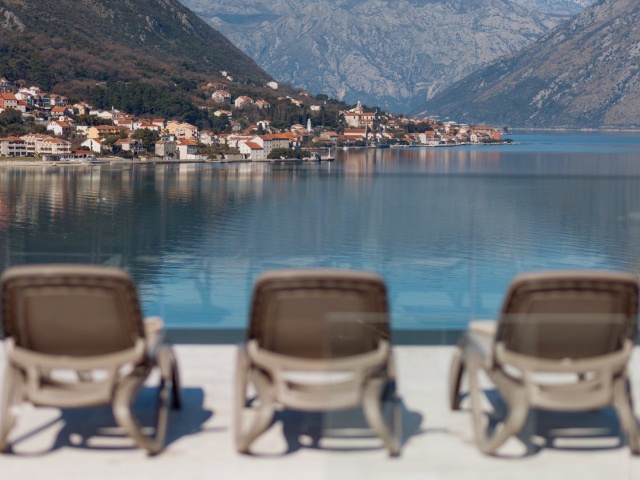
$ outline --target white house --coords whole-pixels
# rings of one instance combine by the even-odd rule
[[[260,144],[253,142],[244,142],[239,145],[239,150],[243,157],[255,161],[266,160],[267,158],[264,149]]]
[[[201,133],[200,131],[199,139],[200,143],[207,145],[212,145],[217,143],[216,137],[214,133],[210,131],[202,131]]]
[[[196,160],[201,158],[197,153],[197,149],[198,145],[196,141],[183,139],[178,141],[176,147],[179,160]]]
[[[97,139],[88,138],[83,143],[82,141],[81,146],[83,146],[87,147],[93,152],[101,154],[103,151],[104,147],[101,141]]]
[[[134,122],[133,125],[133,129],[135,130],[142,129],[146,129],[154,131],[159,132],[163,129],[160,125],[154,123],[140,122]]]
[[[228,103],[232,102],[231,101],[231,96],[228,91],[222,90],[216,90],[212,95],[212,99],[216,101]]]
[[[61,135],[69,133],[71,129],[70,125],[64,122],[58,120],[56,121],[51,121],[46,127],[48,131],[52,131],[56,135]]]
[[[33,106],[35,102],[35,98],[36,94],[35,94],[30,91],[26,89],[20,89],[15,95],[17,99],[17,100],[25,102],[25,104],[30,105],[28,106]]]
[[[231,148],[238,148],[242,143],[251,141],[253,137],[252,135],[247,135],[231,134],[226,136],[226,144]]]
[[[253,100],[250,97],[246,96],[241,96],[237,98],[236,98],[234,102],[234,106],[237,108],[241,108],[246,105],[253,104]]]

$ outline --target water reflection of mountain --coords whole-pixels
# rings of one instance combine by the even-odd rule
[[[638,256],[640,229],[640,178],[582,175],[578,159],[561,165],[577,175],[527,174],[536,158],[507,160],[489,149],[475,165],[464,152],[455,160],[455,149],[447,149],[443,157],[403,152],[392,158],[368,150],[331,164],[307,165],[143,165],[124,169],[115,167],[33,168],[0,169],[0,265],[42,261],[81,261],[122,264],[131,270],[152,313],[165,313],[177,321],[238,326],[243,323],[252,282],[259,271],[270,268],[329,266],[377,270],[387,278],[397,324],[408,326],[467,320],[470,315],[493,315],[509,278],[519,271],[541,268],[623,268],[631,266]],[[446,174],[452,164],[458,171]]]

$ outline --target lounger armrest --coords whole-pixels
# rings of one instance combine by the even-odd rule
[[[501,363],[507,364],[512,366],[523,372],[530,373],[540,372],[551,373],[584,373],[594,371],[605,371],[615,373],[622,370],[629,360],[633,350],[634,345],[632,340],[626,338],[621,349],[608,354],[582,359],[546,359],[517,353],[506,349],[505,345],[501,342],[497,343],[495,348],[497,360]]]
[[[45,370],[60,369],[78,370],[107,369],[113,366],[121,367],[129,363],[138,363],[144,358],[145,348],[144,340],[138,339],[132,348],[109,354],[88,356],[75,356],[53,355],[38,353],[15,345],[12,338],[5,339],[5,349],[8,360],[25,369],[33,367]]]
[[[250,361],[270,374],[277,384],[291,383],[291,378],[287,377],[287,373],[294,372],[332,372],[344,372],[353,374],[353,382],[361,383],[373,373],[387,365],[391,351],[389,342],[385,340],[380,341],[377,349],[370,352],[337,359],[308,359],[288,356],[268,351],[260,348],[256,340],[252,340],[247,343],[247,351]]]
[[[164,322],[162,318],[158,316],[153,316],[144,318],[144,327],[147,344],[147,356],[151,359],[156,359],[158,347],[164,342]]]
[[[468,326],[468,331],[474,334],[483,335],[493,339],[497,331],[498,323],[496,320],[490,319],[477,319],[471,321]]]
[[[246,351],[250,362],[259,369],[254,374],[259,382],[265,381],[268,375],[275,390],[277,399],[288,407],[307,410],[346,408],[358,405],[364,392],[362,387],[374,377],[388,377],[386,370],[390,362],[391,349],[388,340],[380,341],[377,349],[370,352],[337,359],[307,359],[278,354],[260,348],[254,339],[247,343]],[[269,390],[268,388],[257,388],[265,392]]]
[[[8,361],[25,372],[27,393],[29,400],[35,404],[41,404],[62,407],[99,404],[110,400],[113,386],[121,368],[126,365],[131,364],[135,365],[143,362],[145,354],[145,343],[143,339],[138,339],[132,348],[111,354],[88,356],[74,356],[52,355],[35,352],[16,346],[13,338],[7,338],[4,343]],[[43,377],[43,372],[49,372],[56,369],[83,372],[89,370],[104,370],[108,374],[104,380],[93,382],[94,388],[85,388],[81,383],[77,384],[69,383],[67,391],[61,392],[44,388],[46,381],[52,381]]]
[[[460,348],[464,351],[467,358],[481,368],[492,369],[494,364],[493,354],[494,346],[494,336],[485,331],[468,330],[464,333],[460,343]]]
[[[496,356],[498,363],[510,366],[520,372],[517,377],[503,369],[494,372],[493,379],[496,383],[517,382],[524,386],[528,393],[527,398],[532,406],[560,411],[579,411],[600,408],[611,404],[616,380],[624,376],[626,367],[634,346],[633,340],[626,339],[621,349],[608,354],[584,359],[544,359],[508,351],[502,343],[496,344]],[[547,374],[569,374],[569,378],[560,376],[558,382],[550,382],[545,380]],[[544,374],[541,378],[538,374]]]

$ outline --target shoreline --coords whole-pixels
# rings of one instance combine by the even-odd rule
[[[159,157],[146,160],[138,160],[122,159],[118,157],[107,157],[93,162],[82,160],[60,161],[47,161],[39,159],[27,160],[14,159],[11,157],[0,157],[0,168],[5,167],[82,167],[121,166],[171,164],[171,165],[192,164],[220,164],[243,163],[297,163],[313,163],[330,162],[334,160],[334,157],[324,158],[319,160],[307,158],[303,159],[294,158],[259,160],[240,159],[204,160],[165,160]]]

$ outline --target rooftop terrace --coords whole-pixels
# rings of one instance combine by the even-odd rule
[[[376,438],[323,438],[318,449],[309,447],[309,439],[322,423],[317,415],[291,412],[278,416],[270,430],[253,445],[254,456],[236,454],[233,443],[233,383],[236,349],[233,345],[180,345],[176,347],[183,379],[185,408],[171,416],[167,449],[156,457],[150,457],[142,450],[134,447],[127,437],[94,438],[86,448],[79,444],[82,438],[102,427],[115,425],[108,409],[66,410],[24,408],[18,427],[13,431],[14,454],[0,455],[0,470],[3,479],[127,479],[294,478],[317,479],[391,478],[410,479],[565,479],[640,479],[640,458],[633,458],[620,438],[615,413],[611,409],[585,414],[555,414],[540,412],[533,415],[528,430],[540,437],[569,434],[576,428],[585,428],[580,439],[556,438],[555,446],[539,448],[530,443],[528,453],[521,442],[513,441],[505,446],[503,459],[485,456],[474,447],[469,411],[451,412],[446,403],[446,380],[453,346],[397,346],[395,350],[399,366],[400,392],[404,402],[403,415],[404,444],[400,458],[390,458]],[[640,360],[637,351],[631,366],[634,392],[640,394]],[[140,413],[149,412],[145,405],[152,401],[153,389],[145,389],[140,396]],[[345,417],[331,416],[332,423],[354,423],[358,416],[354,413]],[[0,354],[0,367],[5,357]]]

